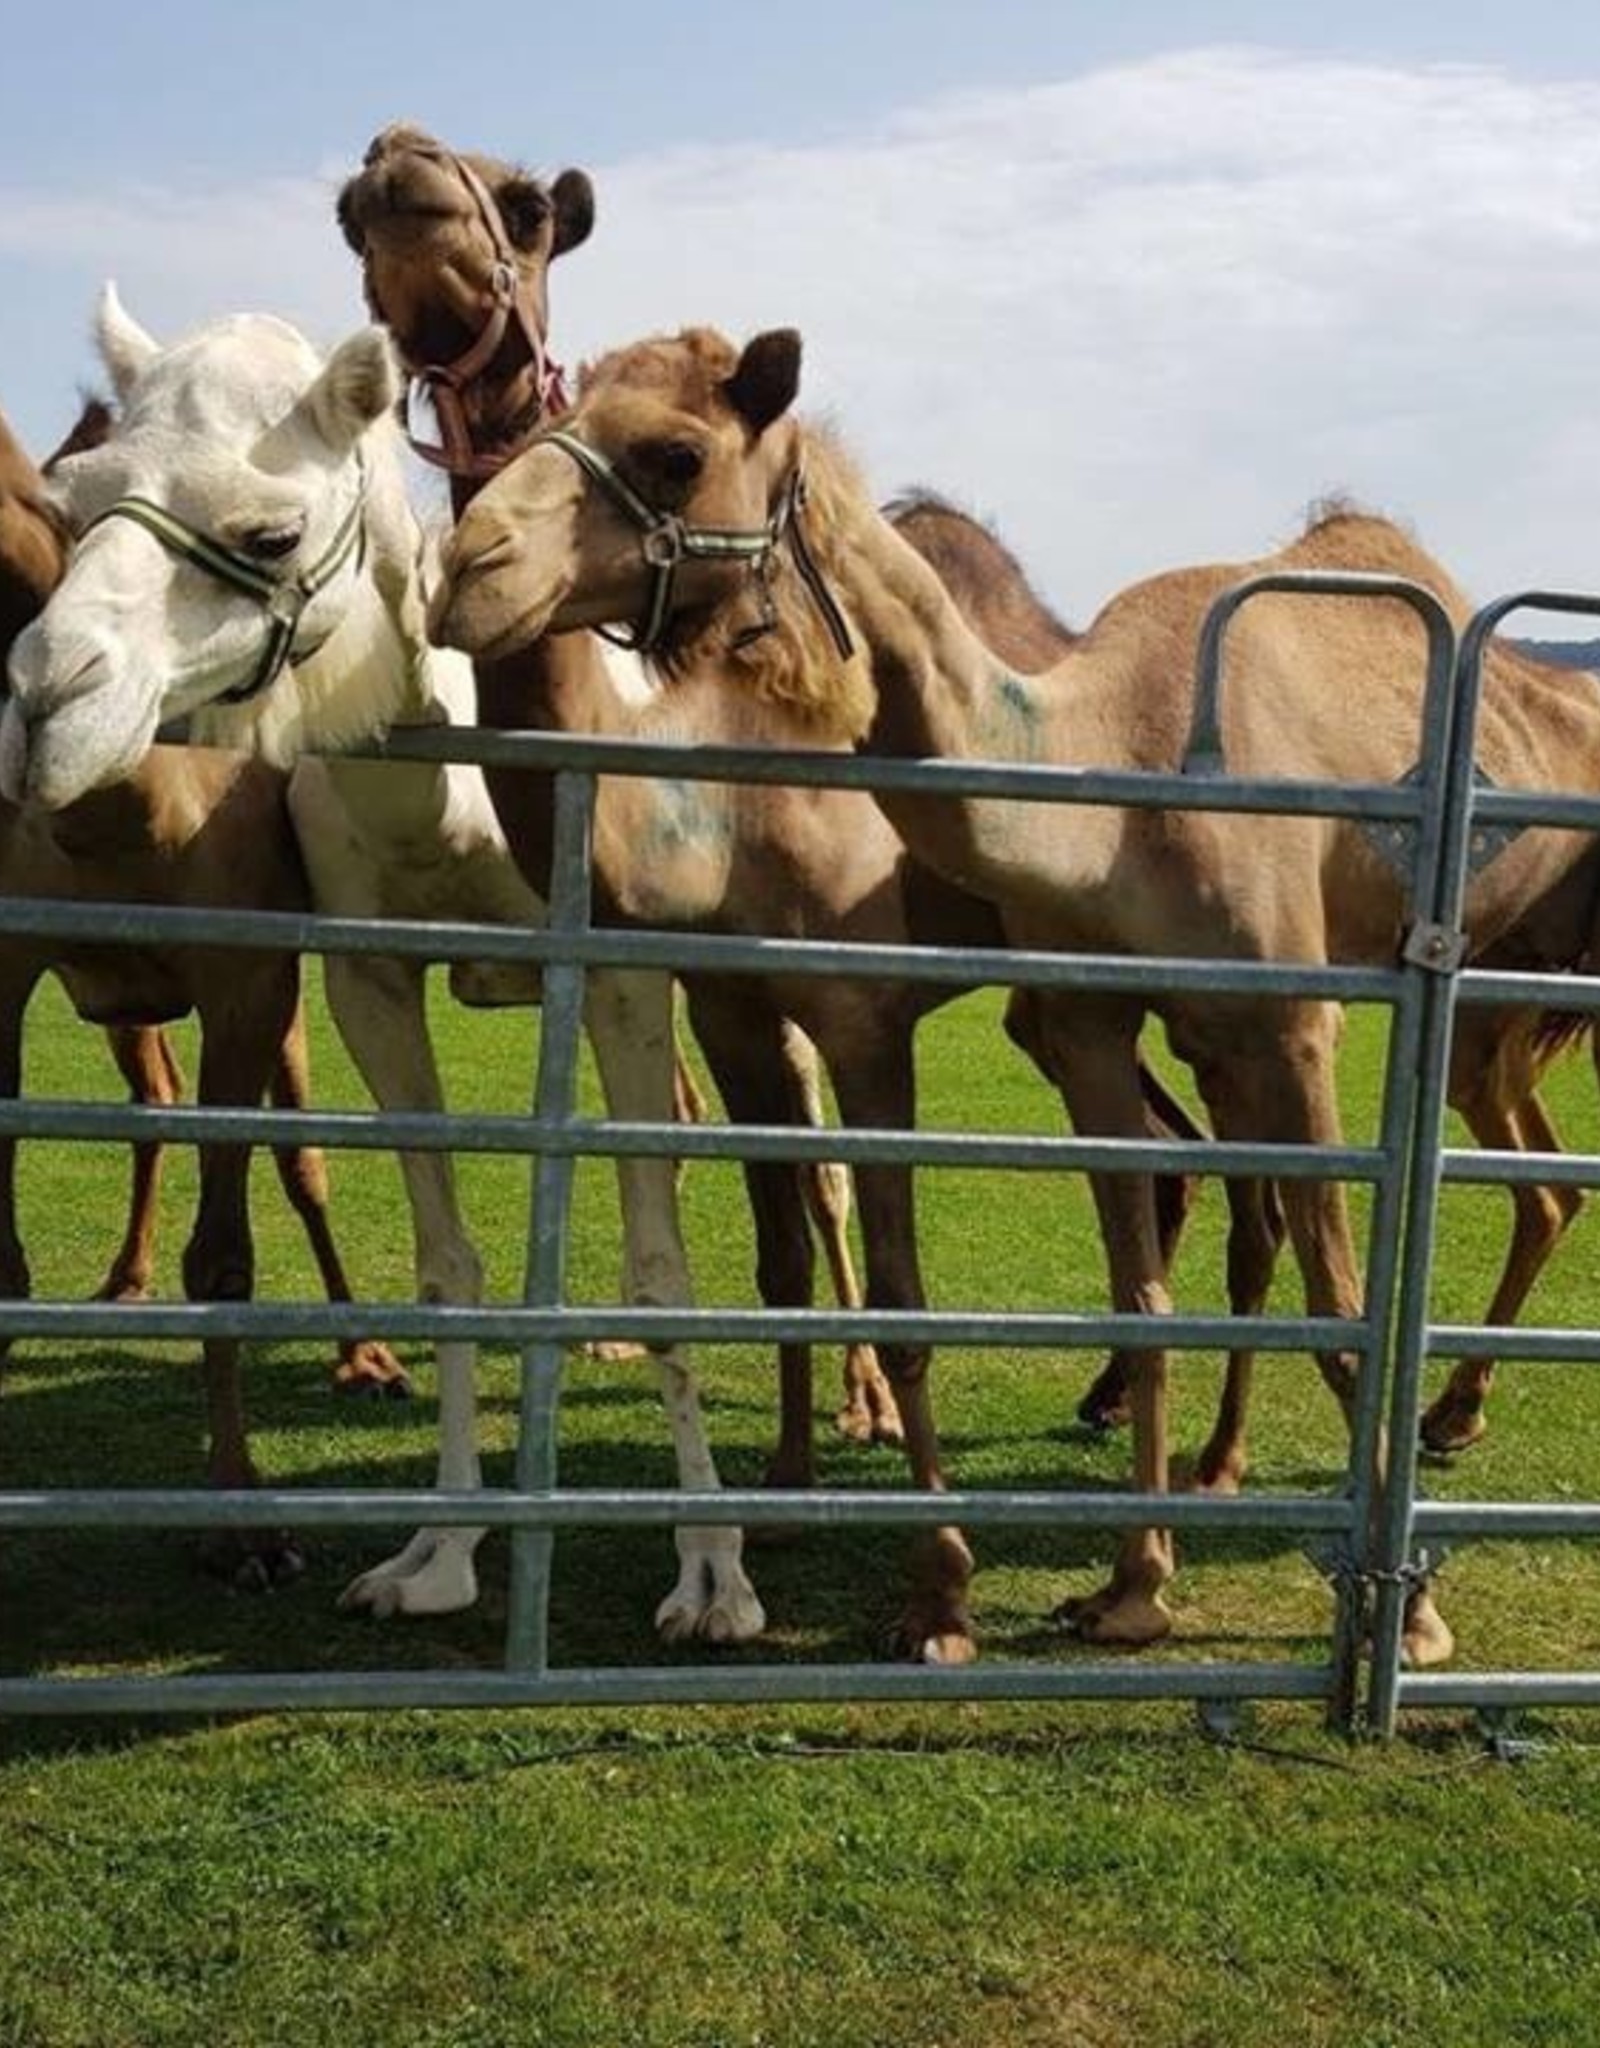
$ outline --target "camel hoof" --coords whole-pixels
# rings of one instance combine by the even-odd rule
[[[1160,1593],[1143,1594],[1112,1584],[1090,1597],[1065,1599],[1054,1611],[1053,1619],[1064,1631],[1079,1640],[1094,1644],[1144,1647],[1168,1636],[1174,1620]]]
[[[206,1571],[230,1584],[235,1590],[254,1595],[275,1591],[292,1583],[306,1570],[304,1554],[287,1531],[220,1531],[207,1538],[200,1551]]]
[[[634,1340],[606,1339],[585,1340],[578,1348],[580,1356],[598,1363],[616,1363],[631,1364],[649,1360],[651,1356],[649,1347]]]
[[[1248,1468],[1243,1460],[1226,1459],[1215,1461],[1202,1456],[1192,1471],[1178,1482],[1180,1490],[1218,1497],[1234,1497],[1241,1493]]]
[[[913,1610],[901,1617],[890,1632],[888,1647],[890,1655],[898,1661],[932,1665],[965,1665],[976,1661],[978,1650],[965,1615],[930,1616],[926,1611]]]
[[[444,1615],[468,1609],[478,1601],[478,1586],[471,1555],[442,1545],[419,1554],[414,1545],[357,1577],[342,1591],[337,1604],[342,1611],[368,1613],[375,1619]]]
[[[1455,1643],[1453,1633],[1426,1591],[1420,1591],[1412,1597],[1407,1609],[1401,1645],[1401,1663],[1407,1669],[1423,1670],[1445,1664],[1454,1655]]]
[[[676,1644],[698,1639],[726,1647],[758,1638],[767,1625],[765,1611],[757,1593],[738,1560],[737,1550],[714,1550],[685,1550],[681,1555],[679,1581],[656,1610],[655,1626],[665,1643]]]
[[[1442,1396],[1425,1412],[1420,1425],[1420,1442],[1424,1451],[1438,1457],[1452,1457],[1468,1450],[1481,1441],[1487,1433],[1487,1421],[1482,1408]]]
[[[92,1297],[94,1301],[118,1305],[133,1305],[145,1303],[152,1298],[153,1288],[150,1282],[113,1274],[109,1275]]]
[[[1100,1397],[1093,1386],[1079,1402],[1075,1411],[1076,1420],[1084,1428],[1096,1436],[1106,1435],[1127,1427],[1131,1424],[1131,1407],[1126,1399],[1120,1396]]]
[[[335,1393],[350,1398],[408,1399],[413,1391],[409,1374],[387,1345],[378,1340],[363,1340],[342,1352],[334,1372]]]

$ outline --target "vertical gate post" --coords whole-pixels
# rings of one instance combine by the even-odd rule
[[[586,974],[581,962],[551,961],[544,969],[534,1114],[567,1126],[575,1116],[578,1060]],[[555,776],[554,830],[548,929],[564,937],[589,929],[593,813],[596,782],[591,772],[565,770]],[[570,1201],[575,1163],[572,1153],[541,1151],[533,1162],[529,1229],[523,1300],[529,1307],[560,1308],[565,1297]],[[557,1426],[565,1347],[555,1338],[533,1342],[522,1353],[515,1483],[520,1491],[552,1491],[557,1483]],[[520,1528],[513,1531],[505,1660],[507,1669],[542,1674],[548,1669],[548,1620],[554,1530]]]
[[[1458,981],[1465,945],[1462,927],[1475,785],[1474,762],[1481,663],[1488,636],[1513,600],[1476,613],[1463,636],[1457,661],[1451,727],[1441,789],[1428,777],[1430,812],[1438,796],[1444,805],[1430,906],[1407,948],[1407,960],[1424,974],[1420,1091],[1414,1124],[1403,1236],[1404,1262],[1395,1338],[1390,1410],[1391,1452],[1371,1544],[1370,1571],[1377,1589],[1372,1636],[1372,1681],[1368,1717],[1371,1732],[1381,1740],[1393,1738],[1397,1717],[1406,1605],[1411,1590],[1427,1581],[1427,1561],[1413,1550],[1416,1466],[1441,1171],[1441,1152]]]
[[[1412,1154],[1411,1133],[1430,1069],[1422,1058],[1430,961],[1408,943],[1406,985],[1391,1014],[1380,1129],[1384,1168],[1376,1183],[1365,1275],[1361,1356],[1347,1470],[1354,1534],[1313,1553],[1335,1589],[1328,1724],[1341,1732],[1355,1733],[1360,1717],[1360,1659],[1367,1631],[1375,1527],[1387,1463],[1381,1419],[1399,1270],[1407,1246],[1402,1224]],[[1451,620],[1434,592],[1407,579],[1361,572],[1273,572],[1237,585],[1214,603],[1204,621],[1197,659],[1195,704],[1183,765],[1184,774],[1215,777],[1226,773],[1221,725],[1222,655],[1227,628],[1240,607],[1258,595],[1269,593],[1402,601],[1416,613],[1426,634],[1427,653],[1418,770],[1420,808],[1410,847],[1407,880],[1413,933],[1426,932],[1435,913],[1439,871],[1446,835],[1446,795],[1456,676],[1456,638]]]

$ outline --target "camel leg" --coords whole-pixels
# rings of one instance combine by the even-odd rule
[[[697,1036],[732,1122],[756,1125],[786,1124],[797,1119],[783,1048],[782,1022],[749,992],[698,979],[690,990],[690,1009]],[[799,1168],[790,1161],[750,1160],[742,1166],[757,1242],[757,1289],[764,1306],[810,1308],[813,1298],[814,1250],[807,1222]],[[779,1438],[763,1479],[768,1486],[783,1488],[809,1488],[815,1479],[812,1431],[812,1352],[808,1342],[779,1344]]]
[[[1336,1005],[1324,1003],[1287,1005],[1278,1037],[1241,1048],[1211,1069],[1217,1092],[1207,1091],[1224,1136],[1269,1136],[1278,1141],[1323,1146],[1336,1146],[1342,1139],[1333,1057],[1342,1018]],[[1288,1229],[1303,1277],[1307,1314],[1353,1319],[1363,1312],[1365,1289],[1350,1227],[1344,1187],[1335,1181],[1285,1181],[1281,1192]],[[1408,1662],[1419,1668],[1445,1661],[1453,1652],[1453,1638],[1425,1585],[1408,1596],[1403,1643]],[[1359,1366],[1353,1353],[1319,1353],[1318,1363],[1350,1426],[1354,1421]]]
[[[800,1167],[800,1184],[807,1214],[823,1246],[837,1302],[846,1309],[861,1308],[863,1298],[850,1247],[848,1229],[851,1204],[850,1169],[837,1162],[807,1161]],[[844,1403],[835,1418],[839,1432],[853,1442],[903,1443],[904,1433],[891,1389],[871,1344],[853,1340],[847,1347],[844,1368]],[[795,1120],[820,1131],[826,1124],[816,1051],[795,1024],[785,1022],[782,1033],[782,1058],[788,1073]]]
[[[16,1139],[0,1137],[0,1300],[27,1300],[31,1290],[30,1271],[18,1227],[15,1181]],[[0,1099],[14,1101],[21,1090],[21,1045],[24,1014],[38,975],[29,973],[0,982]],[[13,1339],[8,1335],[0,1336],[0,1363],[5,1359]]]
[[[140,1142],[132,1146],[132,1176],[129,1209],[122,1243],[94,1299],[116,1302],[136,1302],[148,1298],[153,1280],[155,1237],[164,1148],[159,1142]],[[181,1101],[184,1082],[181,1069],[166,1033],[158,1028],[113,1026],[106,1031],[108,1046],[136,1104],[166,1107]]]
[[[963,1664],[977,1656],[968,1608],[973,1556],[959,1527],[943,1524],[918,1533],[913,1546],[910,1593],[892,1635],[896,1652],[920,1662]],[[874,1018],[869,1032],[835,1038],[812,1031],[826,1059],[843,1123],[850,1128],[915,1129],[915,1074],[909,1025],[889,1024]],[[861,1162],[855,1177],[866,1266],[866,1300],[871,1309],[918,1310],[927,1306],[916,1241],[913,1174],[905,1164]],[[883,1345],[880,1362],[888,1375],[904,1430],[904,1446],[915,1485],[930,1492],[946,1491],[929,1381],[931,1353],[926,1345]]]
[[[1515,1222],[1507,1257],[1485,1319],[1491,1327],[1514,1323],[1526,1298],[1562,1236],[1583,1205],[1582,1190],[1560,1185],[1517,1184],[1512,1187]],[[1442,1392],[1422,1417],[1420,1439],[1428,1450],[1443,1455],[1459,1453],[1481,1440],[1487,1429],[1484,1408],[1495,1370],[1492,1359],[1459,1360]],[[1562,1149],[1559,1135],[1535,1096],[1512,1108],[1477,1095],[1458,1104],[1480,1148],[1553,1152]]]
[[[669,1122],[673,1117],[675,1064],[672,984],[667,974],[599,970],[587,978],[585,1014],[609,1114],[616,1121]],[[766,1624],[763,1608],[742,1564],[743,1537],[740,1529],[680,1526],[675,1533],[680,1578],[656,1610],[656,1627],[669,1642],[698,1636],[714,1642],[744,1641],[758,1635]],[[678,1213],[676,1167],[671,1160],[636,1158],[617,1161],[623,1215],[628,1298],[639,1306],[689,1306],[692,1290]],[[705,1429],[694,1372],[675,1347],[655,1352],[681,1487],[687,1492],[713,1492],[721,1485]]]
[[[1231,1179],[1227,1182],[1230,1213],[1226,1268],[1230,1310],[1234,1316],[1257,1316],[1264,1308],[1287,1225],[1280,1195],[1274,1182],[1257,1179]],[[1239,1491],[1248,1468],[1245,1431],[1255,1352],[1236,1348],[1229,1353],[1223,1390],[1211,1435],[1196,1461],[1192,1483],[1194,1490],[1232,1495]]]
[[[1086,1136],[1135,1136],[1146,1128],[1137,1054],[1138,1013],[1119,1006],[1040,1000],[1046,1058],[1057,1079],[1075,1130]],[[1164,1595],[1175,1569],[1170,1532],[1144,1526],[1125,1533],[1109,1584],[1086,1599],[1070,1599],[1057,1608],[1057,1619],[1079,1637],[1097,1643],[1142,1646],[1166,1636],[1173,1620]],[[1090,1176],[1109,1268],[1112,1309],[1121,1312],[1170,1314],[1154,1187],[1149,1175],[1119,1174]],[[1135,1488],[1144,1493],[1164,1493],[1169,1489],[1165,1350],[1130,1351]]]
[[[202,1038],[198,1099],[203,1106],[258,1108],[265,1092],[276,1052],[297,997],[298,969],[292,961],[272,975],[255,974],[224,1004],[202,1003],[200,1013]],[[190,1300],[242,1301],[253,1294],[254,1260],[248,1201],[249,1145],[209,1144],[200,1146],[200,1200],[194,1228],[182,1258],[184,1290]],[[240,1374],[240,1341],[223,1338],[206,1340],[202,1347],[209,1434],[208,1479],[212,1487],[252,1488],[259,1483],[247,1440]],[[203,1548],[209,1566],[246,1590],[265,1590],[288,1581],[303,1569],[303,1556],[286,1530],[215,1531]]]
[[[444,1100],[426,1019],[424,971],[420,962],[330,955],[325,964],[326,995],[336,1028],[380,1109],[443,1112]],[[484,1532],[476,1527],[430,1527],[418,1531],[397,1553],[358,1576],[341,1594],[341,1607],[367,1610],[379,1617],[448,1613],[472,1606],[479,1592],[473,1557]],[[472,1306],[482,1298],[482,1268],[460,1216],[451,1157],[441,1152],[401,1152],[399,1157],[412,1219],[418,1300]],[[440,1429],[437,1486],[470,1491],[482,1485],[476,1442],[475,1345],[447,1340],[436,1347]]]
[[[709,1121],[710,1110],[693,1069],[678,1039],[675,1010],[675,1021],[673,1091],[675,1120],[681,1125],[698,1125]],[[649,1348],[632,1340],[599,1339],[586,1342],[582,1348],[584,1355],[602,1362],[633,1363],[650,1357]],[[680,1160],[675,1164],[676,1178],[681,1181],[684,1163]]]
[[[1099,1435],[1125,1426],[1131,1418],[1130,1393],[1132,1360],[1115,1351],[1105,1362],[1081,1398],[1075,1411],[1078,1422]],[[1138,1063],[1139,1083],[1144,1105],[1141,1136],[1157,1140],[1201,1140],[1207,1135],[1141,1056]],[[1175,1256],[1181,1232],[1199,1186],[1199,1177],[1191,1174],[1162,1174],[1154,1177],[1158,1232],[1167,1268]],[[1031,1059],[1050,1086],[1058,1086],[1045,1054],[1040,1003],[1034,991],[1018,988],[1012,991],[1002,1022],[1009,1038]]]
[[[322,1149],[311,1146],[273,1147],[273,1159],[286,1197],[302,1223],[329,1301],[347,1302],[354,1298],[330,1226],[328,1170]],[[376,1339],[345,1339],[340,1344],[334,1382],[341,1392],[405,1396],[411,1385],[403,1367],[387,1345]],[[271,1102],[278,1108],[304,1112],[310,1105],[309,1062],[304,1006],[298,1003],[276,1060],[270,1086]]]

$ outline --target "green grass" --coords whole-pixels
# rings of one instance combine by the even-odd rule
[[[461,2048],[484,2044],[1217,2043],[1589,2043],[1594,2037],[1600,1754],[1581,1715],[1535,1726],[1548,1748],[1522,1772],[1488,1764],[1458,1719],[1415,1726],[1392,1752],[1355,1751],[1322,1734],[1314,1710],[1264,1710],[1242,1747],[1205,1746],[1181,1708],[1014,1708],[257,1717],[230,1725],[15,1724],[0,1731],[0,2048],[222,2043]],[[0,1670],[40,1672],[493,1665],[504,1619],[505,1543],[485,1545],[481,1606],[437,1623],[372,1625],[335,1614],[338,1588],[386,1545],[376,1532],[317,1537],[303,1582],[255,1601],[209,1583],[180,1535],[9,1537],[0,1549]],[[185,1484],[201,1470],[195,1369],[179,1348],[19,1346],[0,1394],[0,1485]],[[924,1175],[924,1261],[940,1306],[1092,1307],[1105,1295],[1084,1189],[1037,1175]],[[1068,1422],[1094,1360],[1018,1353],[941,1357],[936,1398],[954,1476],[963,1484],[1117,1485],[1127,1446],[1082,1441]],[[251,1361],[249,1391],[263,1469],[285,1483],[424,1483],[432,1473],[434,1384],[422,1355],[411,1405],[337,1402],[322,1347],[280,1345]],[[1600,1587],[1582,1546],[1476,1545],[1458,1551],[1440,1588],[1467,1665],[1593,1666],[1600,1650]],[[1292,1541],[1249,1533],[1185,1542],[1174,1656],[1321,1656],[1329,1596]],[[774,1627],[761,1655],[848,1660],[877,1654],[901,1587],[904,1539],[876,1530],[812,1534],[753,1559]],[[1526,1365],[1501,1374],[1487,1444],[1427,1484],[1443,1495],[1595,1497],[1600,1374]],[[555,1652],[563,1662],[656,1660],[649,1612],[670,1578],[668,1545],[651,1532],[577,1532],[558,1546]],[[113,1148],[26,1149],[22,1209],[40,1297],[81,1295],[101,1271],[119,1226],[125,1167]],[[981,1531],[975,1613],[989,1655],[1074,1657],[1042,1621],[1063,1591],[1093,1585],[1109,1554],[1105,1537]],[[994,996],[959,1003],[924,1028],[925,1121],[1054,1130],[1053,1102],[996,1033]],[[672,1466],[648,1369],[573,1362],[563,1409],[563,1472],[570,1483],[670,1483]],[[1262,1366],[1253,1486],[1290,1489],[1334,1483],[1342,1432],[1312,1367],[1289,1357]],[[347,1154],[335,1162],[337,1220],[359,1293],[407,1297],[410,1227],[392,1161]],[[468,1015],[436,1007],[451,1103],[508,1108],[526,1099],[534,1033],[528,1017]],[[750,1231],[732,1169],[697,1165],[684,1184],[700,1298],[750,1300]],[[724,1351],[703,1358],[710,1425],[728,1479],[756,1479],[774,1428],[771,1364]],[[1470,1318],[1486,1301],[1504,1242],[1505,1196],[1450,1195],[1436,1292],[1442,1314]],[[114,1092],[110,1060],[47,991],[31,1020],[28,1085],[39,1092]],[[502,1295],[518,1286],[526,1168],[482,1160],[463,1165],[464,1197]],[[616,1211],[608,1168],[581,1169],[573,1289],[603,1299],[616,1285]],[[310,1263],[262,1162],[255,1209],[264,1292],[309,1294]],[[1533,1303],[1538,1321],[1593,1322],[1594,1229],[1583,1219]],[[1182,1306],[1220,1306],[1222,1201],[1201,1201],[1177,1278]],[[494,1354],[482,1374],[491,1479],[508,1476],[516,1391],[510,1359]],[[1352,1130],[1369,1129],[1381,1035],[1370,1018],[1352,1027],[1345,1071]],[[901,1484],[897,1456],[840,1445],[823,1430],[823,1477],[844,1484]],[[1582,1061],[1556,1077],[1550,1102],[1574,1142],[1595,1145],[1594,1088]],[[1219,1362],[1177,1363],[1177,1440],[1204,1435]],[[173,1157],[161,1286],[174,1293],[193,1167]],[[332,1105],[362,1098],[317,1009],[317,1096]],[[836,1360],[824,1358],[819,1407],[830,1408]]]

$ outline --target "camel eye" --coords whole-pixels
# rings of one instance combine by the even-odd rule
[[[673,439],[642,444],[634,450],[634,458],[640,470],[658,484],[680,492],[687,491],[701,475],[705,460],[703,451],[693,443],[685,440]]]
[[[247,529],[239,536],[239,545],[243,551],[258,560],[272,562],[282,560],[294,552],[303,538],[303,527],[298,524],[284,526],[272,526]]]

